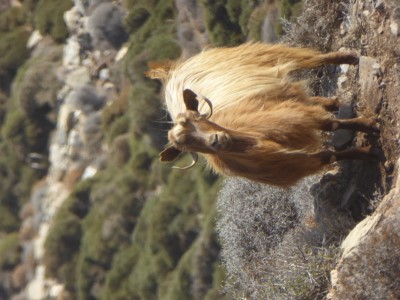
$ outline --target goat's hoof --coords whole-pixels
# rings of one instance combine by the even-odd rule
[[[362,122],[365,129],[365,132],[374,135],[379,135],[380,131],[380,125],[378,121],[376,119],[372,118],[367,118],[361,117],[358,119]]]
[[[376,136],[380,134],[380,123],[376,120],[372,119],[371,121],[370,119],[370,123],[369,126],[371,134]]]
[[[359,56],[355,53],[347,53],[347,54],[345,58],[345,62],[350,65],[357,65],[359,62]]]
[[[368,155],[371,161],[377,162],[385,160],[384,159],[384,154],[381,148],[376,146],[369,145],[361,148],[360,149],[360,150]]]
[[[340,106],[341,105],[339,100],[337,96],[333,97],[332,96],[325,107],[327,111],[329,111],[334,112],[339,110]]]

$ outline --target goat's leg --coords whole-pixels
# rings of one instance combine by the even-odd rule
[[[281,152],[269,153],[271,156],[270,161],[264,165],[262,161],[262,171],[256,172],[251,176],[247,172],[245,177],[250,179],[276,185],[278,186],[285,187],[293,185],[300,179],[318,172],[323,169],[323,167],[334,162],[344,160],[364,160],[375,161],[379,159],[379,155],[370,147],[364,147],[341,151],[332,151],[328,150],[314,153],[296,152]],[[262,176],[263,172],[269,173],[265,178]]]
[[[375,160],[379,159],[379,155],[375,152],[371,146],[365,146],[367,147],[362,147],[341,151],[333,151],[327,150],[316,154],[321,160],[322,164],[329,164],[337,161],[346,160]]]
[[[360,118],[344,119],[330,119],[324,123],[321,129],[325,131],[335,131],[341,129],[346,129],[364,132],[369,133],[376,133],[380,131],[376,125],[376,124],[375,120],[361,117]]]
[[[326,64],[357,64],[359,61],[357,54],[349,52],[340,52],[322,53],[316,50],[305,48],[288,47],[283,45],[279,45],[279,47],[270,47],[266,52],[268,55],[268,65],[272,66],[289,62],[294,62],[298,65],[296,69],[310,68],[314,68],[319,67]]]
[[[310,97],[309,100],[312,104],[316,104],[321,106],[327,111],[331,112],[336,111],[339,109],[340,103],[338,99],[336,98],[315,97],[314,97]]]
[[[323,60],[324,64],[337,64],[335,65],[343,64],[347,64],[354,65],[358,64],[359,60],[359,58],[357,54],[349,52],[330,52],[332,53],[322,54],[319,58]]]

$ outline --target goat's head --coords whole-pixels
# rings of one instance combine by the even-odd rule
[[[184,102],[187,110],[185,112],[178,114],[173,128],[168,133],[168,137],[171,144],[164,151],[160,153],[160,157],[161,161],[173,161],[184,152],[188,152],[192,154],[194,161],[189,167],[194,165],[197,159],[195,152],[198,152],[208,154],[213,154],[222,151],[226,151],[230,149],[232,142],[231,138],[227,130],[209,120],[213,112],[212,103],[207,99],[202,99],[210,106],[210,113],[206,115],[200,114],[198,110],[199,102],[196,98],[196,94],[190,90],[186,89],[183,93]]]

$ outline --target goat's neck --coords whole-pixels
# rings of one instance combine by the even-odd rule
[[[232,130],[228,130],[228,132],[231,138],[231,141],[232,145],[229,152],[245,153],[246,151],[251,149],[257,146],[259,141],[260,137],[257,136],[257,134],[248,133],[244,133],[237,131]]]

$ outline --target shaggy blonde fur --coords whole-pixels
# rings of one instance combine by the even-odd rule
[[[282,93],[288,89],[289,80],[287,76],[292,70],[315,67],[321,65],[327,56],[311,49],[293,48],[282,45],[270,45],[258,43],[248,43],[237,47],[208,49],[193,57],[183,62],[179,62],[171,66],[171,70],[156,69],[149,75],[153,78],[158,78],[163,80],[165,84],[165,102],[172,119],[175,120],[176,116],[185,110],[182,95],[183,89],[190,89],[201,97],[206,97],[212,101],[215,112],[236,104],[253,96],[264,95],[264,98],[272,99],[282,98]],[[199,110],[202,114],[207,112],[208,106],[201,102]]]

